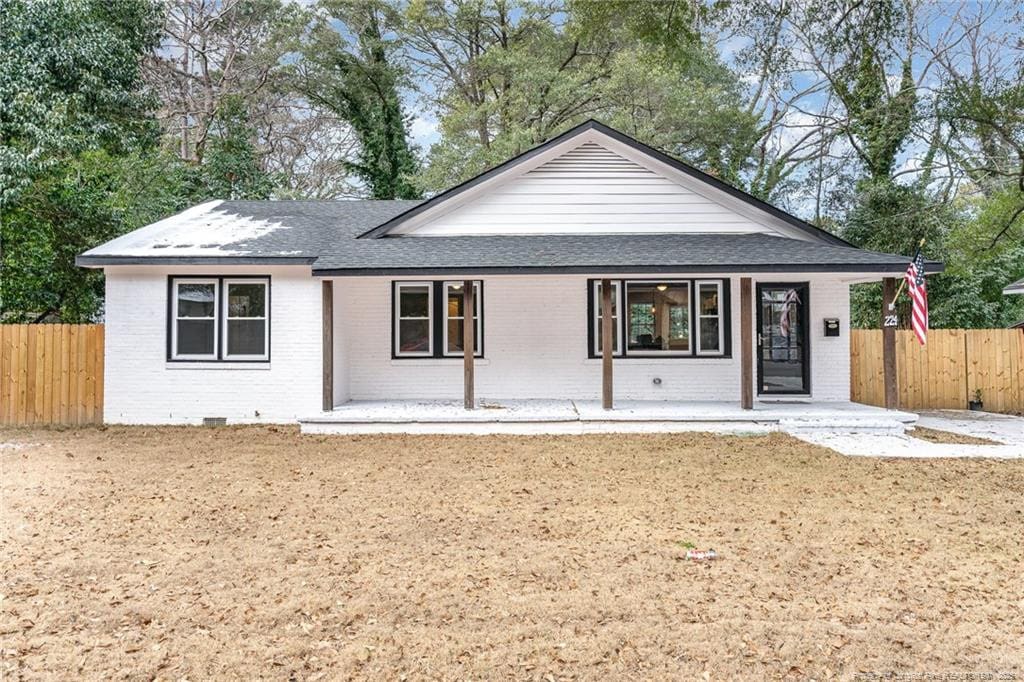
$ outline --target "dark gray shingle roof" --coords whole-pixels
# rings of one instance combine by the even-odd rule
[[[171,252],[117,253],[116,241],[78,258],[81,265],[97,265],[132,262],[277,262],[310,262],[315,273],[336,275],[385,274],[422,275],[447,271],[454,273],[579,272],[599,274],[686,271],[828,271],[901,273],[910,257],[873,252],[836,244],[776,237],[765,234],[658,234],[555,235],[356,238],[363,233],[418,204],[414,201],[225,201],[200,216],[200,220],[238,218],[281,226],[276,229],[262,230],[228,243],[211,244],[209,251],[199,255],[173,256]]]

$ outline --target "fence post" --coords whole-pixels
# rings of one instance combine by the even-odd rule
[[[896,326],[891,324],[890,315],[896,314],[890,311],[889,304],[895,298],[897,285],[896,278],[888,277],[883,279],[883,296],[881,316],[882,330],[883,356],[884,404],[887,409],[897,409],[899,405],[897,377],[896,342]]]

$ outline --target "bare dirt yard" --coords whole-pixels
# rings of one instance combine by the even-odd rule
[[[0,431],[2,474],[2,664],[5,679],[35,678],[530,679],[806,678],[876,679],[859,673],[1004,673],[991,679],[1024,679],[1024,461],[850,459],[782,435],[743,438],[690,435],[559,437],[301,436],[292,428],[115,428]],[[720,560],[703,564],[683,561],[686,543],[719,551]]]

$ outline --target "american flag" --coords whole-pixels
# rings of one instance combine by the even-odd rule
[[[928,326],[928,304],[925,277],[924,256],[919,247],[916,255],[909,265],[906,272],[905,277],[909,295],[912,300],[912,328],[921,345],[925,345]]]
[[[800,300],[796,289],[789,289],[783,302],[783,306],[780,312],[780,334],[785,337],[789,337],[790,315],[790,311],[795,304],[799,304]]]

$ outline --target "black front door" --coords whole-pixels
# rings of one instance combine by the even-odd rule
[[[760,394],[810,394],[809,362],[810,356],[808,326],[808,283],[784,283],[780,284],[758,284],[757,289],[758,306],[757,311],[758,385]]]

